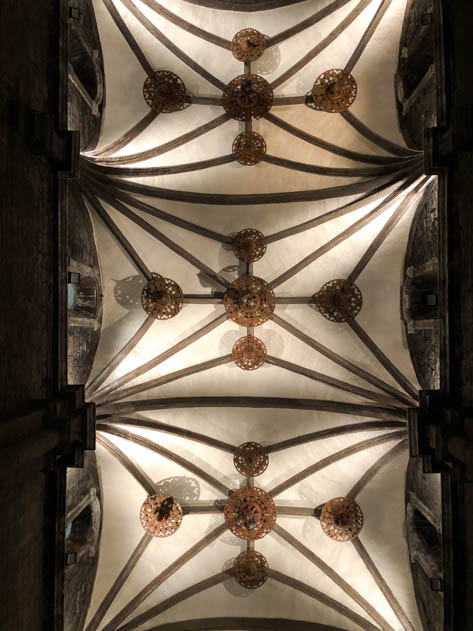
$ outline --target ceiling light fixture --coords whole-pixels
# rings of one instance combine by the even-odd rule
[[[143,93],[146,103],[153,109],[160,113],[170,113],[185,109],[188,105],[188,95],[184,84],[180,77],[172,72],[165,70],[158,70],[152,75],[147,77],[143,86]]]
[[[224,304],[226,312],[233,321],[242,326],[249,327],[259,326],[271,318],[275,307],[275,296],[274,292],[268,283],[262,279],[255,276],[246,275],[238,278],[231,283],[224,296]]]
[[[361,310],[363,301],[361,291],[355,284],[348,280],[342,279],[335,279],[325,283],[319,291],[314,296],[314,301],[321,315],[332,322],[341,323],[346,322],[355,318]]]
[[[357,85],[355,79],[351,74],[340,69],[331,69],[321,74],[315,81],[312,90],[313,101],[318,108],[328,113],[339,113],[347,110],[353,103],[356,97],[357,91]]]
[[[256,477],[262,474],[267,469],[269,462],[269,457],[267,451],[261,444],[254,442],[247,442],[240,445],[236,450],[234,454],[234,464],[236,469],[242,476],[249,477]]]
[[[224,516],[227,526],[234,535],[242,539],[249,540],[254,540],[259,539],[270,533],[276,522],[277,514],[276,507],[272,498],[268,493],[257,487],[243,487],[233,492],[232,492],[224,508]]]
[[[236,33],[231,42],[231,50],[234,57],[239,61],[248,63],[257,60],[263,53],[266,47],[266,39],[264,35],[255,29],[251,28],[246,28]]]
[[[167,320],[177,315],[182,308],[184,299],[182,290],[176,282],[168,278],[164,278],[158,274],[153,273],[152,277],[143,289],[141,296],[141,301],[143,308],[148,315],[159,320]]]
[[[257,164],[263,160],[266,154],[266,143],[263,137],[255,131],[245,131],[240,134],[234,139],[232,147],[232,152],[236,160],[241,164],[247,166],[252,166]]]
[[[232,349],[232,356],[235,363],[238,367],[244,370],[255,370],[261,367],[264,363],[266,356],[266,347],[262,341],[255,336],[247,335],[237,340]]]
[[[242,74],[231,80],[224,88],[222,98],[222,104],[225,110],[233,119],[243,121],[249,121],[253,118],[259,119],[269,112],[271,108],[273,100],[273,90],[270,84],[261,76],[254,74]]]
[[[235,579],[239,584],[248,589],[255,589],[263,585],[267,581],[268,563],[266,559],[261,553],[254,550],[247,550],[242,552],[234,559],[233,568],[233,574]]]
[[[259,230],[248,228],[237,233],[232,240],[232,246],[234,254],[238,259],[247,263],[255,262],[263,257],[267,248],[267,242],[265,237]]]
[[[348,498],[338,497],[330,500],[323,506],[320,518],[320,522],[323,532],[332,539],[339,542],[345,542],[350,540],[357,536],[363,527],[364,518],[360,507],[355,501]]]
[[[166,537],[175,533],[182,523],[183,513],[181,506],[175,498],[166,494],[155,494],[149,496],[142,505],[140,512],[140,518],[141,524],[145,531],[155,537]]]

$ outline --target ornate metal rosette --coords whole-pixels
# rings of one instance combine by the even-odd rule
[[[236,77],[229,82],[224,89],[222,99],[222,103],[226,112],[230,114],[232,118],[242,121],[249,121],[252,117],[258,119],[265,115],[271,108],[273,100],[273,90],[271,86],[265,79],[258,75],[254,74],[244,74]]]
[[[259,539],[270,533],[276,521],[277,514],[274,502],[270,495],[260,488],[254,487],[243,487],[232,493],[227,502],[224,509],[224,515],[225,521],[228,527],[234,535],[242,539],[251,540]]]
[[[250,166],[259,163],[264,157],[266,153],[266,144],[264,138],[258,133],[251,131],[243,132],[236,137],[232,146],[232,151],[235,158],[240,164]]]
[[[251,28],[246,28],[236,33],[231,42],[231,50],[234,57],[241,62],[252,62],[259,58],[264,52],[266,45],[266,39],[264,35],[255,29]]]
[[[354,501],[350,499],[342,497],[337,497],[328,501],[323,507],[320,518],[321,527],[325,534],[336,541],[343,542],[349,541],[359,534],[362,528],[364,519],[360,506]]]
[[[341,323],[355,318],[361,310],[362,304],[362,294],[358,287],[353,283],[344,279],[334,279],[324,284],[320,290],[315,295],[315,303],[322,315],[327,319],[333,322]]]
[[[244,276],[238,278],[231,283],[224,296],[224,306],[230,318],[239,325],[247,327],[252,327],[260,325],[270,319],[275,307],[275,296],[273,291],[267,282],[260,278],[253,276]]]
[[[267,579],[268,564],[266,558],[260,553],[254,550],[247,550],[240,553],[235,559],[233,565],[233,574],[235,579],[239,584],[248,589],[255,589],[263,585]]]
[[[148,315],[154,318],[161,320],[169,319],[178,314],[183,305],[183,294],[181,289],[177,283],[171,279],[165,278],[157,274],[154,274],[142,291],[141,300],[143,308]]]
[[[175,498],[166,494],[155,494],[148,497],[143,504],[140,511],[140,519],[142,527],[151,535],[155,537],[166,537],[175,533],[181,524],[183,516],[182,508]]]
[[[235,467],[242,476],[249,477],[255,477],[261,475],[267,468],[269,461],[268,453],[264,447],[258,443],[254,442],[248,442],[239,446],[234,453],[234,463]]]
[[[263,342],[259,339],[251,335],[247,335],[237,340],[232,349],[232,356],[234,361],[237,366],[244,370],[255,370],[263,365],[266,357],[266,348]]]
[[[232,246],[235,256],[240,260],[249,263],[254,262],[262,258],[266,251],[267,247],[267,243],[266,239],[262,233],[255,229],[248,228],[240,231],[234,237],[232,241]]]
[[[357,91],[357,85],[355,79],[351,74],[340,69],[331,69],[321,74],[315,81],[312,90],[312,96],[316,106],[329,113],[336,113],[346,111],[353,103],[356,97]]]
[[[159,70],[145,80],[143,88],[144,99],[149,106],[160,113],[169,113],[184,109],[187,104],[187,92],[183,81],[175,74],[166,70]]]

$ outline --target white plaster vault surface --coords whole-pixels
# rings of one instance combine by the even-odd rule
[[[406,451],[383,468],[358,497],[366,521],[360,538],[416,629],[420,629],[403,530]],[[168,622],[218,616],[280,617],[324,623],[349,630],[360,627],[332,609],[270,578],[260,590],[244,590],[232,578],[171,608],[139,629]],[[144,412],[134,415],[197,431],[236,445],[250,440],[268,444],[320,429],[369,420],[340,414],[270,409],[201,408]],[[415,377],[403,337],[399,303],[401,272],[409,227],[415,209],[411,207],[356,281],[363,294],[363,308],[357,320],[396,366],[415,384]],[[104,519],[98,572],[88,619],[92,617],[143,534],[137,515],[147,493],[112,455],[97,445],[104,492]],[[374,131],[402,145],[395,112],[394,83],[400,33],[406,0],[394,0],[353,71],[359,91],[351,111]],[[230,363],[136,395],[138,399],[175,396],[236,395],[301,397],[361,403],[361,398],[269,365],[249,374]],[[105,62],[107,103],[100,148],[113,141],[148,112],[141,93],[145,74],[100,0],[94,2]],[[264,164],[249,168],[236,163],[184,174],[134,179],[150,185],[192,191],[231,193],[273,192],[323,188],[353,182],[356,178],[318,176]],[[96,214],[92,213],[101,267],[104,298],[103,332],[92,376],[96,375],[130,338],[145,319],[141,306],[116,301],[116,288],[128,287],[140,297],[137,271]],[[159,208],[227,235],[250,226],[269,234],[304,221],[347,202],[355,197],[316,202],[245,206],[214,206],[145,199]],[[280,516],[277,521],[310,548],[357,590],[397,631],[403,628],[351,545],[335,543],[325,536],[315,518]],[[186,515],[178,532],[170,538],[153,540],[113,602],[99,628],[103,627],[150,581],[222,520],[222,515]],[[282,9],[251,13],[211,10],[179,0],[158,0],[164,6],[202,28],[231,39],[236,31],[251,25],[269,36],[297,23],[329,2],[310,0]],[[332,464],[281,494],[277,503],[315,507],[333,497],[345,495],[371,464],[396,444],[393,440]],[[277,296],[312,295],[331,278],[346,277],[394,210],[396,206],[276,289]],[[276,313],[343,356],[391,384],[397,385],[346,325],[329,323],[308,305],[277,305]],[[215,288],[197,270],[109,206],[103,205],[151,270],[176,280],[185,293],[208,293]],[[223,312],[223,305],[186,305],[174,320],[157,321],[104,385],[152,358]],[[247,545],[227,531],[141,602],[128,620],[192,584],[221,571]],[[254,265],[254,274],[270,281],[372,209],[374,203],[348,215],[270,245],[265,256]],[[255,483],[268,490],[309,465],[342,448],[389,430],[377,430],[340,435],[271,454],[269,468]],[[275,95],[299,95],[308,93],[316,77],[327,68],[343,68],[381,2],[375,0],[329,47],[280,88]],[[367,614],[329,578],[274,534],[255,543],[271,567],[321,590],[366,618]],[[385,153],[363,138],[339,116],[317,112],[301,105],[274,108],[278,116],[314,135],[360,153]],[[363,387],[374,388],[309,348],[270,321],[255,330],[270,354]],[[138,8],[184,51],[225,83],[243,70],[231,54],[176,27],[136,0]],[[229,453],[162,432],[128,428],[179,454],[233,488],[242,484]],[[222,108],[194,105],[179,113],[158,116],[148,129],[116,154],[129,155],[168,141],[222,114]],[[245,330],[229,321],[133,382],[137,383],[228,353]],[[195,73],[147,33],[120,2],[114,3],[153,67],[178,73],[192,95],[218,95],[218,90]],[[183,146],[137,166],[174,165],[230,154],[233,139],[244,127],[233,120]],[[316,148],[261,120],[252,127],[266,138],[268,153],[297,161],[327,166],[363,166]],[[237,272],[223,269],[237,264],[233,253],[216,242],[136,211],[143,218],[230,280]],[[277,68],[263,76],[271,82],[335,27],[358,4],[354,0],[325,19],[275,48]],[[193,476],[184,469],[142,447],[109,434],[108,438],[137,462],[156,482],[174,476]],[[223,499],[222,493],[198,479],[199,500]],[[262,58],[252,71],[266,73],[274,60]]]

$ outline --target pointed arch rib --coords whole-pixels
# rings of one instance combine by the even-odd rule
[[[308,477],[328,466],[343,459],[389,441],[398,440],[405,437],[407,433],[405,429],[365,440],[338,451],[324,458],[300,471],[275,487],[269,492],[272,497],[275,497],[288,489],[304,480]]]
[[[111,175],[118,177],[154,177],[166,175],[171,175],[198,171],[235,162],[234,154],[231,154],[194,162],[168,166],[144,167],[120,167],[103,165],[84,157],[83,160],[92,170],[98,174]]]
[[[352,0],[334,0],[334,1],[299,23],[273,36],[269,37],[266,44],[267,48],[282,42],[310,27],[344,6]]]
[[[351,25],[354,21],[371,2],[373,0],[360,0],[356,7],[323,39],[319,42],[297,62],[273,81],[271,85],[275,89],[283,84],[317,56],[326,48],[347,28]]]
[[[100,157],[105,158],[111,155],[127,145],[140,135],[143,131],[147,129],[151,123],[155,120],[158,115],[158,112],[154,110],[150,110],[147,114],[129,129],[113,142],[98,150],[84,152],[82,155],[92,158]]]
[[[367,333],[356,320],[349,320],[348,324],[352,330],[379,362],[387,371],[392,377],[407,393],[413,399],[413,406],[417,406],[418,392],[414,385],[410,382],[382,351]]]
[[[357,162],[364,162],[370,164],[391,166],[400,164],[400,157],[383,156],[371,154],[364,154],[352,151],[312,135],[271,113],[264,115],[264,119],[281,129],[294,136],[304,141],[328,152]],[[415,162],[404,158],[403,162],[407,164]]]
[[[267,242],[271,243],[279,240],[314,228],[328,221],[344,216],[361,208],[382,197],[385,197],[393,186],[397,186],[395,190],[399,193],[403,191],[406,186],[405,181],[398,184],[384,184],[380,186],[372,192],[362,196],[354,201],[324,213],[315,218],[280,231],[267,236]]]
[[[379,628],[366,619],[361,616],[348,607],[307,584],[286,575],[276,570],[269,568],[267,573],[269,577],[302,593],[318,601],[342,615],[356,624],[365,631],[379,631]]]
[[[365,31],[354,51],[345,67],[345,72],[351,73],[356,65],[365,49],[375,32],[378,26],[392,2],[392,0],[382,0],[382,1]]]
[[[369,128],[363,123],[351,112],[347,110],[347,111],[341,113],[341,115],[356,131],[379,147],[397,156],[403,156],[407,158],[412,157],[416,157],[423,161],[423,152],[419,150],[414,150],[407,147],[403,147],[383,137]]]
[[[152,627],[148,631],[290,631],[347,631],[342,628],[315,622],[303,621],[291,619],[275,618],[222,617],[218,618],[195,619],[169,623]]]
[[[105,626],[102,631],[115,631],[119,625],[129,617],[143,601],[171,576],[221,535],[227,528],[226,523],[220,525],[205,536],[153,579]]]
[[[147,31],[184,63],[195,72],[207,81],[219,89],[223,91],[225,84],[199,64],[193,59],[185,53],[168,38],[141,12],[132,0],[120,0],[127,9],[142,25]]]
[[[101,181],[110,187],[154,198],[191,203],[228,206],[239,205],[250,205],[290,203],[313,201],[317,201],[360,194],[368,192],[373,193],[381,184],[388,185],[396,182],[414,172],[416,179],[420,174],[418,164],[408,164],[406,168],[391,175],[379,176],[353,183],[324,188],[295,191],[289,191],[269,193],[229,194],[198,192],[164,188],[142,184],[109,176],[101,176]]]
[[[374,478],[379,471],[401,453],[408,448],[408,439],[406,438],[398,443],[391,449],[380,457],[374,464],[370,466],[360,479],[346,495],[347,498],[355,500],[368,483]]]
[[[219,584],[232,577],[233,573],[231,569],[218,573],[191,586],[166,599],[157,605],[147,610],[134,618],[124,625],[120,627],[117,631],[133,631],[142,625],[150,621],[165,611],[198,594]]]
[[[221,234],[173,215],[135,198],[125,192],[112,187],[108,187],[101,182],[95,175],[94,170],[89,170],[90,176],[93,182],[93,186],[100,190],[101,195],[105,201],[117,199],[138,210],[140,210],[147,214],[195,233],[220,242],[231,244],[232,239],[226,235]]]
[[[202,407],[273,408],[280,409],[309,410],[327,412],[390,420],[406,420],[406,413],[398,408],[388,408],[370,405],[354,404],[336,401],[317,399],[302,399],[278,397],[224,396],[198,396],[196,397],[183,397],[144,399],[118,403],[106,404],[98,406],[98,418],[103,418],[103,415],[127,414],[131,412],[150,410]]]
[[[389,209],[395,201],[400,191],[395,190],[374,208],[347,228],[334,237],[269,283],[273,289],[282,284],[294,276],[316,260],[358,232],[363,228]],[[409,176],[406,181],[406,185],[409,186],[418,178],[419,173],[415,171],[415,174]]]
[[[267,356],[265,360],[268,363],[294,373],[299,374],[315,381],[329,385],[337,389],[392,407],[400,407],[397,400],[384,394],[365,389],[318,372],[309,369],[299,365],[271,356]]]
[[[119,427],[98,423],[96,428],[100,431],[123,438],[152,451],[186,469],[218,490],[226,497],[231,489],[202,469],[185,458],[163,447],[144,437]]]
[[[102,434],[99,431],[96,436],[97,442],[107,449],[108,452],[115,457],[126,470],[133,475],[137,482],[141,485],[148,495],[152,495],[156,491],[156,487],[153,481],[140,466],[117,446]]]
[[[429,182],[430,177],[426,177],[421,179],[415,187],[410,191],[373,240],[348,277],[347,280],[354,282],[365,268],[379,248],[383,244],[385,240],[396,226],[415,201],[422,190]]]
[[[373,560],[359,538],[360,537],[356,537],[350,541],[362,560],[378,587],[385,597],[391,608],[405,631],[415,631],[414,627],[409,619],[386,581],[379,571]]]
[[[139,274],[142,274],[146,280],[150,280],[152,276],[151,272],[129,241],[107,212],[95,195],[91,194],[87,187],[82,185],[81,188],[82,193],[85,197],[90,205],[96,212],[104,224],[106,226],[117,242],[123,249],[130,261],[135,267]]]
[[[292,535],[278,524],[276,524],[273,529],[272,533],[276,534],[292,546],[310,561],[349,596],[376,622],[383,631],[394,631],[393,627],[383,618],[369,602],[365,599],[347,582],[318,556]]]
[[[272,320],[282,328],[330,360],[339,365],[348,371],[374,386],[387,393],[405,405],[409,406],[416,405],[414,400],[390,385],[341,356],[334,352],[303,332],[293,325],[274,314]]]
[[[105,381],[108,377],[133,350],[151,327],[155,321],[153,317],[148,316],[132,337],[116,354],[105,366],[87,386],[85,392],[86,395],[89,400]]]
[[[143,428],[173,434],[191,440],[202,443],[207,445],[233,454],[237,446],[219,440],[215,438],[186,429],[171,425],[166,424],[159,421],[148,419],[137,419],[124,416],[120,416],[103,417],[103,423],[114,425],[129,425],[135,427]]]
[[[151,360],[129,372],[114,381],[106,387],[99,391],[100,396],[107,394],[112,391],[117,389],[152,369],[188,346],[216,328],[227,319],[227,314],[223,313],[199,329],[157,356]]]
[[[128,164],[140,162],[162,155],[167,152],[182,146],[187,143],[218,127],[231,119],[228,113],[224,113],[206,123],[205,123],[182,135],[155,147],[138,153],[111,157],[93,157],[94,162],[107,165]]]
[[[135,56],[141,65],[147,76],[151,75],[154,71],[153,67],[148,60],[134,37],[131,33],[112,0],[102,0],[110,15]]]
[[[279,451],[310,442],[320,440],[331,437],[351,433],[355,433],[365,431],[375,431],[381,429],[395,429],[406,428],[406,421],[369,421],[367,422],[349,424],[313,432],[268,445],[266,449],[268,453]]]
[[[147,533],[145,533],[127,561],[119,574],[97,609],[85,631],[96,631],[114,600],[138,562],[151,542],[153,537]]]
[[[215,367],[226,364],[232,361],[232,354],[219,357],[184,368],[169,374],[163,375],[157,378],[143,382],[134,386],[127,388],[116,390],[108,396],[100,397],[95,397],[95,402],[101,404],[110,403],[124,399],[139,393],[153,389],[191,375],[197,374]]]

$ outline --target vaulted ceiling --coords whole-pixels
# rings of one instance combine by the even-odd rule
[[[405,472],[408,459],[406,409],[416,404],[417,383],[405,343],[399,301],[403,259],[411,220],[425,184],[419,154],[405,147],[397,125],[394,85],[405,0],[306,1],[279,8],[251,12],[223,10],[179,0],[94,0],[104,58],[107,102],[99,148],[83,157],[82,190],[93,219],[101,269],[104,312],[102,334],[87,395],[98,404],[98,456],[104,492],[104,516],[99,565],[86,631],[124,629],[358,629],[405,630],[420,629],[403,530]],[[254,591],[241,587],[230,573],[234,558],[249,545],[226,529],[222,510],[229,493],[248,482],[272,494],[279,514],[274,531],[254,543],[270,565],[268,580]],[[246,69],[228,49],[235,33],[250,26],[269,38],[263,56],[246,68],[270,82],[275,94],[270,114],[245,124],[225,115],[221,104],[222,88]],[[227,317],[223,296],[234,279],[250,273],[268,282],[275,292],[275,314],[263,324],[246,329]],[[310,94],[316,77],[332,68],[348,69],[357,82],[356,100],[344,114],[318,111]],[[316,510],[333,497],[356,498],[365,518],[360,535],[343,544],[325,536]],[[147,495],[163,491],[177,498],[185,511],[181,527],[170,537],[154,538],[144,533],[138,514]],[[362,293],[362,310],[348,323],[325,319],[313,296],[332,279],[351,279]],[[143,81],[155,70],[170,70],[182,79],[189,98],[183,110],[155,115],[143,98]],[[167,321],[146,317],[140,295],[153,272],[174,280],[184,292],[183,308]],[[269,451],[269,466],[260,477],[248,481],[234,468],[233,451],[248,440],[262,444]],[[269,241],[264,257],[249,265],[238,260],[231,247],[233,235],[246,228],[258,229]],[[264,161],[244,167],[232,155],[232,142],[246,127],[262,135],[268,148]],[[233,344],[248,333],[257,336],[266,345],[266,362],[254,371],[241,370],[231,358]]]

